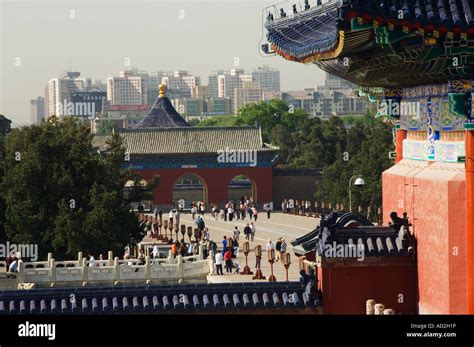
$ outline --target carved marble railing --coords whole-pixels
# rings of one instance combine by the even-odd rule
[[[18,266],[18,283],[34,283],[39,286],[61,286],[127,284],[155,284],[167,282],[181,282],[186,279],[197,278],[205,278],[212,270],[212,255],[204,260],[202,248],[198,255],[185,257],[180,256],[174,257],[170,252],[168,258],[155,259],[145,256],[145,264],[140,264],[139,259],[131,259],[121,260],[117,257],[113,258],[112,252],[109,252],[107,260],[97,260],[92,264],[79,253],[78,260],[66,261],[55,261],[49,253],[47,261],[35,262],[25,262],[20,260]]]

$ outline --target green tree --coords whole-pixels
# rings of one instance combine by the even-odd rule
[[[339,153],[334,163],[325,167],[324,168],[321,181],[317,183],[316,188],[315,197],[321,201],[336,202],[343,203],[347,207],[349,202],[348,195],[348,184],[351,177],[355,175],[362,175],[366,183],[364,187],[356,188],[352,187],[352,202],[353,206],[376,207],[380,207],[382,202],[382,189],[381,178],[382,172],[389,168],[393,164],[388,155],[393,149],[392,135],[390,126],[374,118],[373,122],[356,123],[354,126],[347,130],[345,152],[339,157]]]
[[[112,134],[112,133],[115,128],[115,124],[114,120],[109,119],[105,119],[100,121],[99,126],[97,132],[97,134],[102,135],[107,135]]]
[[[129,243],[131,238],[137,240],[141,238],[138,220],[135,214],[131,212],[123,192],[124,183],[133,176],[130,172],[121,168],[125,155],[122,139],[117,135],[112,137],[108,143],[108,150],[99,154],[92,146],[92,137],[89,127],[70,118],[60,121],[56,118],[51,118],[48,122],[44,122],[39,125],[14,129],[7,139],[6,144],[5,177],[0,188],[6,203],[6,233],[9,239],[17,243],[37,243],[41,257],[52,251],[56,259],[75,257],[77,251],[90,252],[96,254],[108,251],[122,252],[124,246]]]
[[[225,126],[229,126],[244,125],[242,124],[237,124],[237,116],[231,115],[224,115],[220,116],[213,116],[206,119],[202,121],[197,123],[198,128],[199,127]]]
[[[2,182],[4,174],[5,149],[5,143],[7,134],[11,131],[11,121],[4,116],[0,114],[0,186]],[[2,194],[0,194],[0,242],[4,243],[7,239],[5,231],[5,210],[6,208],[4,199]]]
[[[262,102],[254,104],[249,104],[243,107],[240,112],[236,124],[253,125],[258,124],[262,129],[262,133],[263,141],[267,143],[275,143],[272,137],[272,130],[278,125],[283,125],[287,132],[291,133],[297,130],[302,122],[308,118],[308,114],[301,109],[297,108],[290,109],[288,105],[283,101],[278,99],[274,99],[269,102]]]

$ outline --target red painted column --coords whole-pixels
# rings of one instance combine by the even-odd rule
[[[474,130],[467,130],[465,133],[466,168],[466,180],[465,184],[466,190],[466,239],[467,279],[467,286],[468,314],[474,314]]]
[[[396,129],[396,163],[400,162],[403,158],[403,140],[406,139],[407,135],[407,131],[402,129]]]

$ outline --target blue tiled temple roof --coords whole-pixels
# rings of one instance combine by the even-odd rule
[[[0,314],[81,314],[94,313],[98,314],[111,313],[194,313],[210,311],[222,312],[222,310],[249,310],[262,308],[275,309],[315,307],[319,304],[314,295],[308,295],[298,282],[247,282],[245,283],[177,285],[159,286],[128,286],[64,288],[0,291]]]
[[[159,96],[155,102],[153,106],[143,120],[139,123],[138,128],[159,128],[182,127],[189,127],[189,125],[181,115],[176,111],[171,102],[166,96]]]

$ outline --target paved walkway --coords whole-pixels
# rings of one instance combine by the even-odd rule
[[[251,271],[255,272],[255,258],[253,250],[258,243],[262,246],[263,253],[261,265],[263,274],[267,279],[270,274],[270,266],[265,249],[267,243],[270,238],[275,243],[279,237],[283,237],[288,245],[287,249],[291,256],[291,265],[289,269],[289,280],[299,280],[299,270],[298,261],[293,252],[291,242],[296,238],[304,235],[314,229],[319,222],[318,218],[289,215],[276,212],[271,214],[271,218],[267,219],[266,213],[259,213],[257,221],[253,223],[256,227],[256,232],[254,242],[250,242],[250,247],[251,251],[248,257],[248,261]],[[222,240],[224,235],[233,237],[233,230],[236,225],[241,232],[239,242],[240,250],[246,238],[243,232],[246,223],[250,221],[248,218],[244,221],[240,220],[230,222],[226,222],[219,217],[217,221],[212,218],[211,214],[205,213],[204,220],[209,230],[210,236],[217,244],[218,249],[222,249]],[[209,282],[215,283],[232,282],[252,281],[252,275],[239,275],[235,274],[231,275],[225,274],[225,265],[224,267],[224,276],[213,275],[208,277]],[[284,265],[280,262],[274,263],[274,273],[278,281],[285,280],[286,277]],[[194,227],[194,223],[190,214],[182,214],[180,224]],[[239,266],[241,271],[245,265],[245,255],[240,251],[238,256]]]

